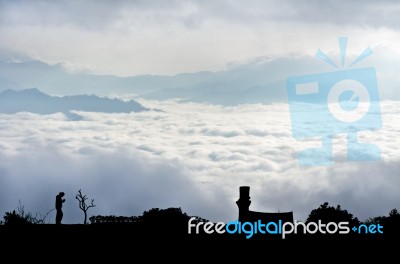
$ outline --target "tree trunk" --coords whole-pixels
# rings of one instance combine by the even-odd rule
[[[87,223],[87,213],[88,212],[84,211],[84,225],[88,224]]]

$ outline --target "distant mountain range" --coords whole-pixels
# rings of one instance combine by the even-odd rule
[[[124,112],[125,113],[149,110],[133,100],[125,101],[114,99],[104,98],[92,95],[81,95],[57,97],[58,96],[50,96],[42,92],[35,88],[30,89],[14,90],[9,89],[0,93],[0,112],[3,113],[12,114],[20,112],[30,112],[40,114],[51,114],[59,112],[63,113],[72,120],[80,120],[82,117],[72,111],[116,113]]]
[[[272,59],[268,58],[257,58],[245,63],[232,66],[225,70],[213,72],[206,71],[191,73],[183,73],[171,76],[159,75],[143,75],[124,77],[109,75],[98,75],[82,73],[70,73],[60,64],[50,65],[36,60],[21,62],[0,62],[0,92],[9,89],[19,90],[17,89],[36,87],[47,94],[59,96],[92,94],[104,97],[120,97],[136,99],[140,98],[161,100],[177,98],[187,102],[197,102],[226,105],[235,105],[249,103],[262,103],[267,104],[275,102],[287,102],[285,80],[291,76],[329,72],[338,70],[312,56],[285,57]],[[381,98],[400,99],[400,94],[395,92],[388,84],[386,79],[380,78]]]
[[[325,64],[310,56],[299,59],[293,58],[261,59],[235,66],[223,71],[211,72],[182,73],[173,76],[153,75],[144,75],[128,77],[121,77],[109,75],[98,75],[79,73],[71,73],[65,70],[61,64],[51,65],[38,61],[14,62],[0,62],[0,90],[10,89],[10,86],[28,88],[35,87],[48,94],[61,96],[68,95],[94,94],[107,97],[129,95],[134,99],[139,98],[162,100],[166,99],[179,98],[185,101],[210,103],[214,104],[231,105],[246,103],[261,103],[282,102],[286,101],[285,79],[291,75],[310,73],[313,69],[319,71],[323,68]]]

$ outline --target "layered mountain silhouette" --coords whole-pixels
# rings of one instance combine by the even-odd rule
[[[72,111],[115,113],[125,113],[149,110],[134,100],[126,101],[95,96],[93,95],[84,95],[64,96],[60,97],[47,95],[35,88],[30,89],[16,90],[9,89],[0,93],[0,113],[12,114],[20,112],[28,112],[40,114],[52,114],[60,112],[65,114],[69,118],[73,120],[80,120],[82,117]]]
[[[0,62],[0,90],[36,87],[45,93],[59,96],[83,94],[90,94],[108,97],[117,95],[124,96],[134,99],[140,98],[160,100],[171,99],[179,99],[183,101],[225,105],[235,105],[251,103],[261,103],[266,104],[278,102],[287,103],[286,84],[286,78],[293,76],[335,71],[333,67],[312,56],[299,56],[275,58],[255,58],[248,62],[229,66],[226,70],[214,71],[202,71],[190,73],[182,73],[174,75],[139,75],[126,77],[111,75],[97,75],[84,72],[70,72],[61,64],[50,65],[40,61],[35,60],[19,62]],[[400,95],[391,90],[391,85],[384,78],[380,78],[381,98],[400,99]]]
[[[311,56],[305,56],[300,58],[279,58],[275,59],[261,58],[242,64],[229,67],[228,69],[214,72],[206,71],[179,74],[170,76],[162,75],[141,75],[124,77],[109,75],[97,75],[85,73],[73,73],[66,71],[61,64],[51,65],[38,61],[12,62],[0,62],[0,77],[25,88],[36,87],[44,92],[57,95],[94,94],[100,96],[123,95],[130,95],[132,99],[139,98],[162,100],[179,98],[183,101],[227,105],[235,105],[249,103],[260,103],[287,102],[285,82],[286,78],[293,75],[313,73],[332,69]],[[0,84],[0,91],[6,89]]]

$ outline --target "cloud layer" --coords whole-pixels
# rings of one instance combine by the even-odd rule
[[[297,160],[297,151],[318,144],[318,140],[299,142],[292,138],[288,108],[287,104],[260,105],[244,105],[233,107],[226,107],[201,104],[151,101],[142,100],[145,107],[161,109],[165,112],[150,112],[123,114],[80,113],[85,119],[81,121],[69,121],[61,114],[42,116],[26,113],[0,115],[0,214],[16,208],[20,199],[26,210],[45,213],[53,208],[55,196],[59,191],[65,191],[67,201],[64,208],[65,222],[78,223],[82,221],[83,215],[74,196],[79,189],[95,200],[97,206],[89,210],[90,214],[138,215],[151,208],[181,207],[183,211],[215,221],[229,221],[237,217],[236,201],[239,194],[239,185],[251,185],[251,209],[261,211],[293,211],[296,219],[305,220],[310,211],[326,201],[340,205],[362,220],[370,217],[387,214],[390,210],[399,206],[400,195],[397,189],[399,185],[400,154],[396,151],[399,144],[400,126],[396,123],[399,113],[399,102],[382,102],[383,128],[377,132],[360,132],[360,139],[378,145],[382,152],[382,160],[373,162],[350,162],[346,160],[345,135],[334,137],[334,165],[326,167],[299,167]]]
[[[127,1],[0,1],[0,33],[3,39],[0,43],[0,48],[10,50],[11,60],[15,60],[15,51],[39,60],[51,63],[63,63],[71,70],[89,70],[95,73],[123,75],[156,74],[173,74],[184,72],[225,69],[228,63],[240,61],[259,56],[285,56],[292,53],[314,54],[316,49],[322,47],[330,51],[337,51],[336,37],[341,36],[350,37],[354,51],[363,49],[366,45],[390,47],[392,52],[399,56],[397,48],[399,44],[398,31],[399,20],[398,15],[399,3],[395,1],[311,1],[301,2],[292,0],[264,1],[259,0],[242,2],[238,1]]]

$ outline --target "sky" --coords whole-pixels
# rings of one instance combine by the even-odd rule
[[[100,74],[112,74],[121,76],[147,74],[162,74],[171,75],[183,72],[210,71],[222,70],[232,65],[257,57],[272,57],[305,54],[313,55],[318,48],[324,47],[325,53],[337,52],[337,36],[349,36],[350,53],[361,53],[368,45],[377,50],[381,49],[392,56],[399,56],[398,12],[400,5],[397,1],[330,1],[259,0],[241,1],[220,0],[216,1],[126,1],[122,0],[110,1],[73,0],[69,1],[2,1],[0,3],[0,48],[9,52],[27,56],[49,63],[62,63],[72,71],[87,71]]]
[[[67,120],[63,114],[39,115],[28,113],[0,114],[0,215],[17,207],[19,199],[28,211],[46,213],[54,207],[55,194],[65,191],[64,223],[77,223],[83,220],[74,195],[80,190],[95,200],[96,207],[89,210],[90,215],[138,215],[151,208],[181,207],[187,213],[215,221],[231,221],[237,217],[236,203],[241,185],[249,185],[253,211],[293,211],[296,219],[305,221],[310,211],[325,202],[347,209],[361,220],[378,215],[387,215],[392,208],[400,208],[399,180],[400,156],[397,149],[400,142],[399,102],[388,99],[381,102],[383,128],[376,132],[359,134],[362,140],[376,144],[382,151],[381,160],[370,162],[350,162],[346,160],[345,135],[334,137],[334,165],[303,167],[298,165],[297,152],[315,142],[299,142],[292,137],[289,107],[285,103],[224,106],[187,102],[146,100],[138,98],[144,107],[163,110],[124,114],[80,113],[84,118],[77,122]],[[72,73],[112,74],[120,76],[151,75],[173,75],[184,72],[219,71],[262,59],[313,55],[319,48],[338,59],[338,36],[349,37],[348,56],[357,56],[368,46],[374,50],[373,58],[388,70],[387,77],[396,76],[400,57],[399,16],[400,3],[396,1],[292,1],[286,0],[266,1],[12,1],[0,1],[0,58],[4,61],[39,60],[49,64],[61,64]],[[392,80],[393,90],[398,83]],[[54,221],[53,212],[48,217]]]

